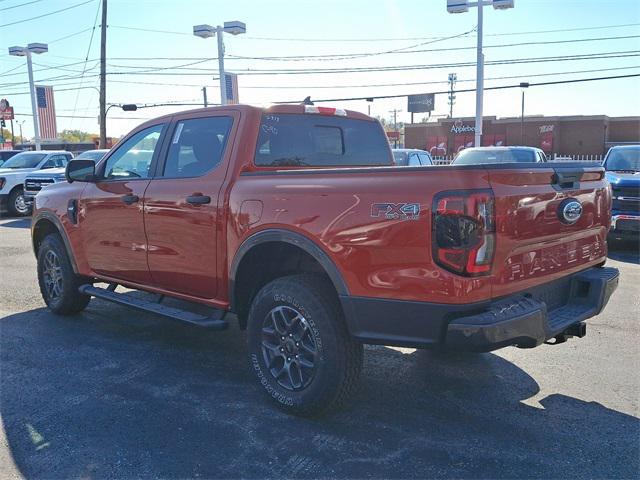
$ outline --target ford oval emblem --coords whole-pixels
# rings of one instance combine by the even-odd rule
[[[559,207],[558,215],[560,219],[563,223],[570,224],[576,223],[580,218],[582,214],[583,209],[581,203],[574,199],[567,199],[562,202]]]

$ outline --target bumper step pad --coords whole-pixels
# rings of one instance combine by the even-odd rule
[[[549,311],[545,302],[528,296],[516,295],[492,303],[484,312],[455,319],[449,323],[446,339],[446,344],[449,348],[479,351],[489,351],[511,345],[527,348],[535,347],[563,332],[572,325],[599,314],[607,303],[618,285],[619,273],[616,268],[593,268],[573,276],[571,280],[570,292],[566,304]]]

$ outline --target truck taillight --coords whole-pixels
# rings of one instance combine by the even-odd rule
[[[479,190],[475,191],[462,191],[442,192],[434,197],[432,215],[432,252],[434,261],[443,268],[461,275],[472,276],[486,275],[490,273],[495,247],[495,216],[494,199],[491,191]]]

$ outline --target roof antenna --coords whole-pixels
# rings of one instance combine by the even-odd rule
[[[308,96],[303,100],[302,105],[314,105],[313,101],[312,101],[310,96]]]

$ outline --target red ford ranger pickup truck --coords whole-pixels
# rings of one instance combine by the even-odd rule
[[[82,311],[93,297],[214,329],[224,329],[232,317],[247,331],[250,364],[264,390],[285,410],[299,414],[316,414],[341,406],[355,388],[362,364],[363,344],[488,351],[511,345],[527,348],[585,335],[585,320],[600,313],[618,284],[618,270],[604,267],[612,197],[601,167],[567,163],[396,167],[384,132],[378,121],[357,112],[303,105],[277,106],[265,109],[236,105],[177,113],[146,122],[127,135],[99,162],[72,160],[66,170],[67,181],[43,189],[35,198],[32,235],[42,296],[52,312],[65,315]]]

